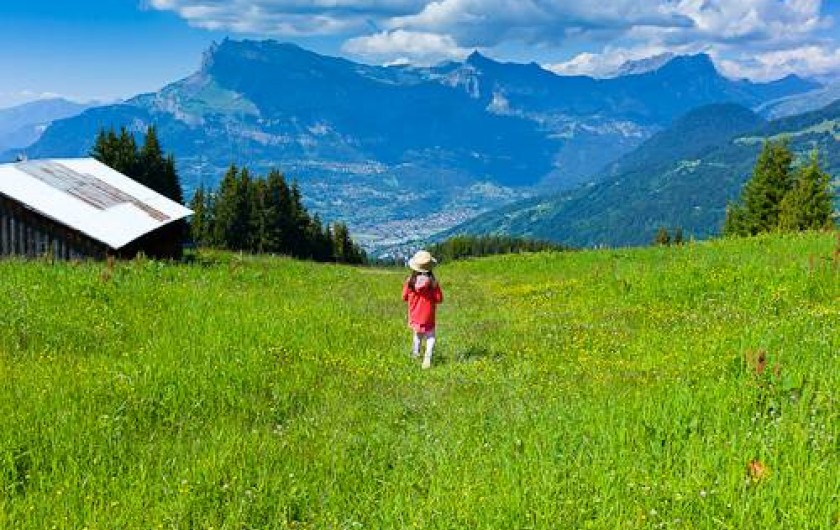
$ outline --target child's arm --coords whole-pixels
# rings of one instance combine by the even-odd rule
[[[409,282],[407,280],[403,285],[402,297],[403,301],[408,301],[409,293],[410,295],[411,290],[409,286]]]
[[[433,292],[433,298],[436,304],[437,303],[442,303],[443,301],[443,294],[439,284],[436,280]]]

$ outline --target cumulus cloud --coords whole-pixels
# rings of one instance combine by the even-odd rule
[[[821,0],[682,0],[671,7],[693,21],[694,31],[670,35],[674,39],[694,39],[701,37],[714,42],[742,42],[769,40],[776,41],[791,41],[800,39],[827,25],[830,21],[821,17]]]
[[[625,63],[642,60],[663,55],[667,53],[673,53],[673,50],[660,46],[641,46],[637,48],[619,48],[608,46],[600,53],[582,52],[568,61],[557,63],[544,64],[543,67],[549,70],[562,75],[587,75],[595,77],[610,77]],[[685,49],[677,53],[694,53],[694,50]]]
[[[634,25],[626,30],[621,39],[622,46],[605,45],[601,50],[581,53],[566,61],[547,65],[549,69],[562,74],[585,74],[599,76],[609,75],[627,61],[638,60],[668,51],[683,54],[703,52],[709,53],[723,73],[731,77],[770,80],[792,73],[816,76],[840,75],[836,44],[820,36],[821,32],[831,28],[834,20],[821,14],[821,2],[817,0],[741,0],[737,2],[722,0],[679,0],[668,8],[692,20],[692,26],[684,28]]]
[[[425,62],[462,56],[469,49],[479,48],[489,52],[510,45],[539,49],[544,57],[547,50],[555,50],[558,59],[551,67],[557,71],[596,74],[613,69],[625,61],[643,58],[640,53],[710,49],[730,73],[739,70],[759,76],[765,67],[770,70],[775,61],[785,65],[799,65],[805,73],[833,69],[833,51],[823,49],[821,41],[835,22],[825,14],[825,0],[612,0],[608,2],[584,2],[572,0],[145,0],[150,8],[175,12],[194,26],[237,33],[281,37],[332,35],[344,39],[343,53],[386,62],[402,59]],[[571,58],[562,54],[570,47],[587,51]]]
[[[840,47],[809,45],[791,49],[786,49],[755,54],[749,56],[740,55],[733,59],[722,57],[717,58],[718,67],[727,75],[734,78],[746,78],[758,80],[772,80],[788,74],[801,74],[806,71],[810,76],[832,78],[840,76]]]
[[[343,51],[350,54],[381,62],[392,63],[430,64],[441,60],[441,58],[460,59],[467,55],[470,50],[459,47],[452,37],[435,33],[413,32],[400,29],[391,31],[385,31],[348,40],[342,47]]]
[[[195,26],[207,29],[276,36],[300,36],[341,34],[366,31],[371,23],[378,24],[391,18],[412,14],[423,8],[427,2],[423,0],[147,0],[149,8],[174,12]]]
[[[417,30],[443,32],[453,36],[459,44],[470,47],[483,46],[493,46],[511,40],[527,43],[549,43],[558,44],[573,35],[578,37],[583,34],[619,34],[632,26],[648,26],[668,28],[690,28],[692,21],[681,14],[665,8],[668,2],[644,2],[636,0],[619,0],[587,3],[569,0],[441,0],[429,3],[419,14],[393,18],[390,26]]]

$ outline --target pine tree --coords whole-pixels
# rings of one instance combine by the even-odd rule
[[[163,169],[164,158],[162,150],[157,136],[156,129],[152,124],[147,129],[143,144],[138,153],[139,173],[135,179],[143,184],[159,193],[164,194]]]
[[[143,144],[138,153],[138,175],[134,178],[148,187],[176,202],[183,203],[183,192],[178,179],[174,158],[171,154],[165,156],[158,138],[157,130],[154,125],[150,125],[147,129]]]
[[[107,132],[102,128],[98,134],[90,155],[108,166],[176,202],[183,205],[184,199],[183,192],[177,174],[175,161],[172,155],[164,156],[155,127],[149,125],[142,148],[138,148],[133,134],[123,127],[118,136],[112,128]]]
[[[90,156],[96,159],[106,165],[113,168],[113,143],[115,140],[115,134],[113,129],[106,131],[103,127],[98,133],[93,146],[90,152]]]
[[[333,245],[330,236],[329,227],[324,227],[317,212],[312,218],[308,228],[307,237],[309,243],[311,258],[316,261],[322,262],[331,261]]]
[[[660,227],[657,231],[654,240],[654,244],[660,246],[669,246],[671,242],[671,238],[668,230],[664,227]]]
[[[193,208],[197,213],[194,223],[194,233],[201,234],[208,245],[219,246],[226,249],[260,253],[282,253],[293,257],[323,261],[335,260],[348,263],[364,263],[367,259],[362,249],[352,241],[345,225],[339,224],[339,245],[334,242],[334,234],[329,226],[324,227],[317,214],[311,216],[302,203],[302,195],[296,182],[288,186],[282,174],[275,170],[270,171],[266,179],[252,178],[247,168],[240,169],[233,165],[225,172],[216,194],[208,194],[200,187],[193,199]],[[200,210],[201,195],[204,195],[204,210]]]
[[[238,250],[235,232],[236,216],[236,202],[239,191],[239,171],[235,165],[231,165],[222,178],[216,196],[213,213],[215,221],[213,235],[214,241],[223,248],[231,250]]]
[[[260,179],[256,179],[252,181],[252,190],[250,194],[251,202],[251,220],[252,240],[249,246],[251,251],[258,253],[269,253],[275,251],[275,247],[274,242],[271,236],[271,224],[275,213],[269,202],[268,186],[266,180]]]
[[[812,153],[810,163],[795,171],[791,170],[793,155],[785,141],[767,141],[757,162],[752,179],[745,185],[740,202],[728,206],[723,235],[745,236],[776,230],[795,230],[816,229],[834,226],[831,183],[829,175],[820,168],[817,152]]]
[[[184,197],[183,192],[177,172],[175,160],[173,155],[169,153],[164,160],[162,170],[161,181],[162,185],[160,193],[172,200],[180,204],[184,204]]]
[[[302,194],[298,183],[295,180],[290,187],[289,200],[289,220],[290,224],[287,242],[290,254],[304,257],[308,257],[309,253],[306,242],[307,225],[309,224],[308,214],[302,202]]]
[[[142,183],[138,175],[139,164],[137,147],[134,137],[124,126],[118,136],[113,128],[106,131],[100,130],[90,154],[105,165]]]
[[[783,197],[793,188],[793,178],[791,167],[793,155],[786,140],[775,141],[767,140],[758,159],[751,178],[744,187],[740,202],[730,208],[728,213],[734,217],[726,220],[724,234],[729,235],[751,235],[776,230],[779,225],[779,214]]]
[[[812,152],[809,163],[799,169],[796,174],[795,183],[792,190],[786,194],[780,205],[779,227],[783,230],[792,231],[821,229],[834,227],[832,194],[830,176],[820,168],[817,152]]]
[[[266,178],[267,188],[266,207],[269,212],[267,231],[273,252],[289,254],[293,245],[291,236],[292,216],[291,197],[290,190],[283,175],[279,171],[272,169]]]
[[[194,243],[198,246],[208,246],[208,212],[206,208],[207,202],[203,185],[200,185],[198,189],[196,190],[190,203],[190,209],[194,211],[190,225],[191,235]]]
[[[726,215],[723,228],[723,236],[744,236],[749,234],[749,229],[746,217],[746,212],[743,204],[737,203],[730,203],[726,209]]]
[[[140,172],[138,156],[138,150],[135,138],[133,134],[129,132],[127,128],[122,127],[115,143],[115,164],[114,169],[137,180],[140,178]]]

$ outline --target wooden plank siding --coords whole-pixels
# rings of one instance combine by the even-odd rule
[[[108,254],[108,247],[76,231],[72,230],[49,219],[0,193],[0,257],[12,256],[31,257],[50,257],[63,260],[102,259]]]

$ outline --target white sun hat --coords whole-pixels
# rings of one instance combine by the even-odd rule
[[[412,270],[419,272],[430,272],[438,262],[428,251],[422,250],[419,251],[409,260],[408,265]]]

